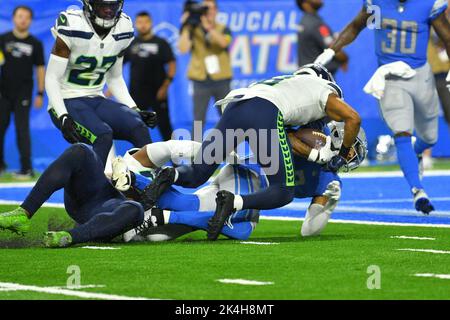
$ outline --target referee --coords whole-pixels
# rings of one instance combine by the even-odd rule
[[[152,27],[152,18],[148,12],[143,11],[137,14],[135,21],[135,25],[138,35],[129,46],[126,52],[124,61],[130,62],[130,93],[134,100],[141,109],[151,109],[157,113],[159,130],[164,140],[171,140],[172,127],[170,122],[168,104],[168,90],[176,72],[176,61],[172,49],[167,41],[153,34]]]
[[[6,164],[4,160],[4,142],[5,134],[10,122],[10,117],[14,113],[17,142],[20,155],[21,170],[16,173],[16,177],[20,179],[30,178],[34,176],[31,159],[31,147],[29,121],[29,117],[33,88],[33,67],[36,67],[38,90],[34,103],[35,108],[41,108],[43,103],[45,68],[44,56],[42,43],[33,36],[29,34],[29,30],[33,16],[32,10],[26,6],[17,6],[13,12],[13,19],[14,29],[10,32],[0,35],[0,62],[1,66],[0,85],[0,174],[6,170]]]
[[[298,65],[302,66],[306,64],[313,63],[320,54],[334,42],[333,32],[318,14],[318,12],[323,5],[323,0],[296,0],[298,6],[303,13],[302,18],[300,22],[298,36]],[[340,66],[344,72],[347,70],[348,62],[348,56],[343,52],[339,52],[331,62],[325,66],[334,75]]]

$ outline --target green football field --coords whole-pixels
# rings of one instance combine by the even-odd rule
[[[0,299],[73,299],[94,298],[205,299],[448,299],[450,295],[450,279],[431,278],[426,274],[450,274],[450,230],[445,228],[390,226],[330,223],[322,235],[314,238],[304,239],[299,236],[301,221],[280,221],[262,220],[249,241],[257,243],[246,243],[222,239],[213,243],[205,241],[205,233],[200,231],[173,242],[128,244],[118,243],[103,243],[89,244],[97,249],[87,249],[82,246],[66,249],[46,249],[41,247],[42,233],[48,229],[57,230],[70,227],[71,222],[61,208],[42,208],[32,222],[32,231],[25,237],[16,236],[4,231],[0,232]],[[222,278],[258,281],[262,285],[249,285],[219,282]],[[79,284],[73,280],[75,276],[81,286],[77,288],[66,288],[67,284]],[[414,249],[428,249],[432,247],[434,252],[410,251]],[[403,239],[398,236],[412,236],[426,239]],[[0,212],[14,207],[0,206]],[[98,250],[105,246],[110,250]]]

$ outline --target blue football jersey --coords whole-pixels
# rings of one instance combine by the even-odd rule
[[[376,53],[379,65],[382,65],[398,61],[403,61],[413,68],[418,68],[424,65],[427,61],[427,49],[430,32],[431,22],[447,9],[447,0],[406,0],[403,4],[398,0],[363,0],[365,8],[371,13],[379,12],[381,16],[381,28],[373,30],[375,34],[375,41]],[[379,10],[376,7],[371,9],[370,6],[377,6]]]

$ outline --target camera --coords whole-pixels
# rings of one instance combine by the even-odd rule
[[[195,27],[199,25],[201,22],[201,16],[203,16],[208,10],[208,6],[205,5],[201,2],[194,0],[187,0],[184,5],[183,13],[184,12],[189,12],[189,16],[185,24],[188,25]]]

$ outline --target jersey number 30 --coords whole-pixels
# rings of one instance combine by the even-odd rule
[[[90,56],[81,56],[76,59],[75,64],[78,69],[74,69],[70,72],[68,81],[71,83],[82,86],[96,86],[101,84],[104,78],[106,72],[113,66],[117,59],[116,56],[103,57],[101,65],[99,67],[99,63],[96,57]]]
[[[386,19],[386,18],[382,20],[382,29],[390,30],[387,34],[388,41],[383,41],[381,45],[382,45],[382,52],[390,54],[395,53],[397,49],[398,34],[400,30],[400,53],[405,54],[413,54],[416,52],[417,38],[418,26],[417,22],[413,21],[402,21],[400,27],[398,26],[399,22],[393,19]],[[407,46],[407,36],[409,33],[411,38],[409,46]]]

